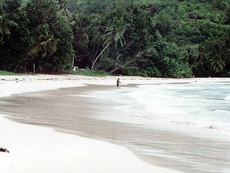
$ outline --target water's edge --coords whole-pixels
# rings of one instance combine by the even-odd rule
[[[9,117],[18,122],[33,124],[52,127],[59,131],[76,134],[81,136],[99,139],[124,146],[130,149],[145,161],[151,164],[185,172],[197,173],[222,172],[229,172],[230,168],[230,155],[228,149],[230,146],[229,140],[211,139],[206,136],[182,133],[178,131],[172,131],[172,129],[164,128],[161,126],[156,127],[142,124],[117,122],[112,118],[110,121],[110,117],[122,118],[120,116],[127,114],[127,111],[121,103],[110,101],[104,101],[90,96],[90,92],[105,90],[115,90],[119,89],[109,86],[95,86],[91,85],[86,87],[70,88],[62,89],[55,91],[50,91],[15,95],[11,97],[2,99],[0,106],[0,111],[11,116]],[[130,87],[129,85],[126,89]]]

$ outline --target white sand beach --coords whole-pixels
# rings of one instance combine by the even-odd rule
[[[135,154],[126,148],[106,142],[93,139],[85,138],[70,134],[58,132],[51,128],[27,124],[23,124],[12,121],[5,115],[0,115],[0,134],[1,138],[0,143],[0,148],[7,148],[11,153],[6,153],[0,152],[0,172],[5,173],[38,173],[42,172],[46,173],[61,173],[65,172],[72,173],[93,173],[97,172],[104,173],[123,173],[177,173],[177,171],[154,166],[147,163],[138,158]],[[2,97],[8,97],[15,94],[38,91],[51,90],[61,88],[82,86],[85,84],[92,84],[115,85],[116,81],[116,77],[97,78],[77,76],[35,75],[33,76],[0,76],[0,102]],[[150,79],[135,77],[120,77],[121,79],[122,85],[133,83],[137,84],[142,83],[147,83],[168,82],[168,80],[160,79]],[[194,79],[184,79],[181,81],[194,81]],[[173,82],[180,81],[171,79]]]

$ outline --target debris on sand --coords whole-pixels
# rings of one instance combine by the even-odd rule
[[[0,148],[0,152],[5,152],[10,153],[8,152],[10,151],[5,148]]]

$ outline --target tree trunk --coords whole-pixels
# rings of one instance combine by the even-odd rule
[[[24,70],[25,74],[27,71],[27,63],[25,61]]]
[[[20,61],[15,68],[14,70],[14,74],[16,72],[20,63]]]
[[[73,56],[72,61],[72,69],[74,69],[75,63],[74,64],[75,60],[75,56]]]
[[[95,64],[104,51],[106,50],[109,45],[108,43],[106,46],[96,58],[93,62],[91,68],[91,70],[95,70],[94,69]]]
[[[36,70],[35,63],[33,63],[33,64],[33,73],[34,75]]]
[[[110,74],[111,74],[120,69],[120,67],[117,67],[111,71],[110,70]]]

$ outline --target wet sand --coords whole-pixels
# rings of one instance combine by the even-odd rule
[[[34,125],[37,124],[47,122],[38,117],[34,118],[24,117],[24,121],[20,117],[22,123],[17,123],[8,119],[17,116],[13,113],[14,108],[8,111],[8,115],[6,115],[3,109],[0,109],[0,134],[1,138],[0,143],[0,147],[7,148],[11,153],[4,153],[0,152],[0,171],[6,173],[31,173],[50,172],[61,173],[65,172],[72,173],[91,173],[95,172],[106,173],[125,173],[129,172],[136,173],[150,172],[165,173],[179,173],[176,171],[151,165],[141,160],[129,150],[125,147],[106,142],[99,140],[81,137],[79,135],[67,133],[60,133],[62,129],[57,128],[47,125],[50,127],[45,127],[42,125]],[[10,97],[16,94],[23,96],[24,102],[30,102],[30,100],[36,100],[36,98],[29,98],[29,100],[23,95],[31,92],[40,91],[55,90],[59,88],[63,88],[84,86],[85,83],[90,84],[94,84],[113,85],[117,78],[115,77],[106,77],[100,78],[69,75],[25,75],[23,76],[0,76],[0,103],[4,109],[5,108],[12,105],[9,101],[4,102],[3,98]],[[129,83],[138,83],[167,82],[170,80],[155,79],[136,77],[122,77],[122,85],[125,85]],[[31,109],[36,109],[37,105],[31,105]],[[51,112],[56,110],[56,106],[54,109],[50,109],[46,112]],[[35,97],[46,97],[46,93],[42,95]],[[49,103],[41,106],[49,107]],[[53,129],[59,129],[59,132],[55,132]],[[24,110],[24,104],[20,106]],[[34,115],[32,111],[30,115]],[[55,116],[52,120],[56,120]],[[35,123],[28,123],[28,122],[37,122]],[[28,119],[30,120],[25,124]]]
[[[131,124],[105,120],[98,118],[102,115],[106,117],[121,115],[124,111],[113,108],[121,106],[120,103],[108,102],[95,98],[83,97],[92,91],[116,89],[114,86],[106,86],[90,85],[86,87],[70,88],[48,91],[15,95],[7,98],[1,99],[0,108],[0,112],[10,116],[12,120],[23,123],[32,124],[51,127],[58,131],[74,134],[85,137],[102,140],[123,146],[129,149],[146,162],[150,164],[184,172],[193,173],[209,173],[213,172],[218,173],[227,173],[230,169],[230,154],[228,150],[230,147],[230,140],[213,139],[206,136],[183,133],[159,126],[154,127],[144,126],[137,124]]]

